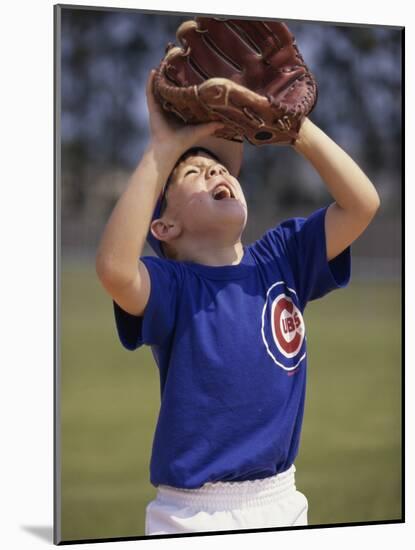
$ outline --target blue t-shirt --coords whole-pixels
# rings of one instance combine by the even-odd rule
[[[131,316],[114,303],[117,327],[121,343],[131,351],[144,344],[151,346],[160,373],[161,405],[154,438],[149,477],[153,485],[165,484],[180,488],[197,488],[207,482],[222,481],[239,481],[264,478],[288,470],[297,455],[304,408],[307,354],[303,310],[308,302],[348,283],[350,275],[350,248],[327,263],[324,223],[326,207],[306,218],[289,219],[265,234],[260,240],[245,248],[242,262],[236,266],[214,267],[150,257],[142,257],[151,277],[150,297],[143,317]]]

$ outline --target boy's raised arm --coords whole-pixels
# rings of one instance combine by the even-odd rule
[[[147,303],[150,291],[150,279],[144,264],[138,260],[142,252],[146,238],[151,216],[163,183],[163,176],[168,176],[168,165],[158,163],[156,150],[149,146],[131,177],[127,187],[118,201],[104,230],[99,246],[96,259],[96,271],[103,286],[116,302],[126,311],[134,315],[142,314]]]
[[[105,227],[98,249],[96,259],[96,271],[103,286],[116,302],[127,312],[134,315],[140,315],[144,312],[150,292],[150,278],[144,263],[139,261],[146,239],[155,205],[165,183],[179,156],[199,139],[212,133],[219,127],[217,123],[174,129],[167,122],[152,93],[152,84],[153,72],[151,72],[147,84],[147,102],[149,111],[150,131],[150,141],[141,160],[133,173],[127,186],[118,201]]]
[[[299,137],[293,147],[306,158],[315,168],[325,183],[335,202],[327,210],[325,221],[325,227],[327,251],[327,259],[330,260],[336,257],[361,235],[371,221],[380,205],[379,195],[373,185],[364,173],[345,151],[340,147],[321,130],[306,117],[300,130]]]

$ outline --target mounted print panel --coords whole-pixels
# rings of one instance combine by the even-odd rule
[[[402,415],[402,288],[403,182],[402,165],[403,27],[292,20],[242,18],[229,14],[217,15],[55,5],[56,316],[55,407],[55,544],[273,530],[404,522]],[[159,68],[167,50],[170,54],[163,69],[151,81],[150,70]]]

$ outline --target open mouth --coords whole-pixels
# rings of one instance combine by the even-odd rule
[[[235,199],[235,195],[232,189],[226,184],[221,183],[216,186],[213,190],[212,195],[213,199],[218,201],[228,199]]]

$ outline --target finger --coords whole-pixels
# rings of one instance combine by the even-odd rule
[[[223,124],[219,122],[212,122],[208,123],[193,125],[185,125],[182,130],[183,132],[183,136],[190,146],[198,141],[215,133],[219,129],[223,128]]]
[[[150,110],[153,111],[160,111],[161,113],[161,107],[154,97],[153,89],[154,81],[154,77],[156,73],[156,69],[152,69],[149,74],[147,81],[146,88],[146,92],[147,102]]]
[[[214,134],[218,130],[222,129],[225,125],[223,123],[215,121],[209,123],[193,126],[191,130],[193,134],[195,139],[199,139]]]

